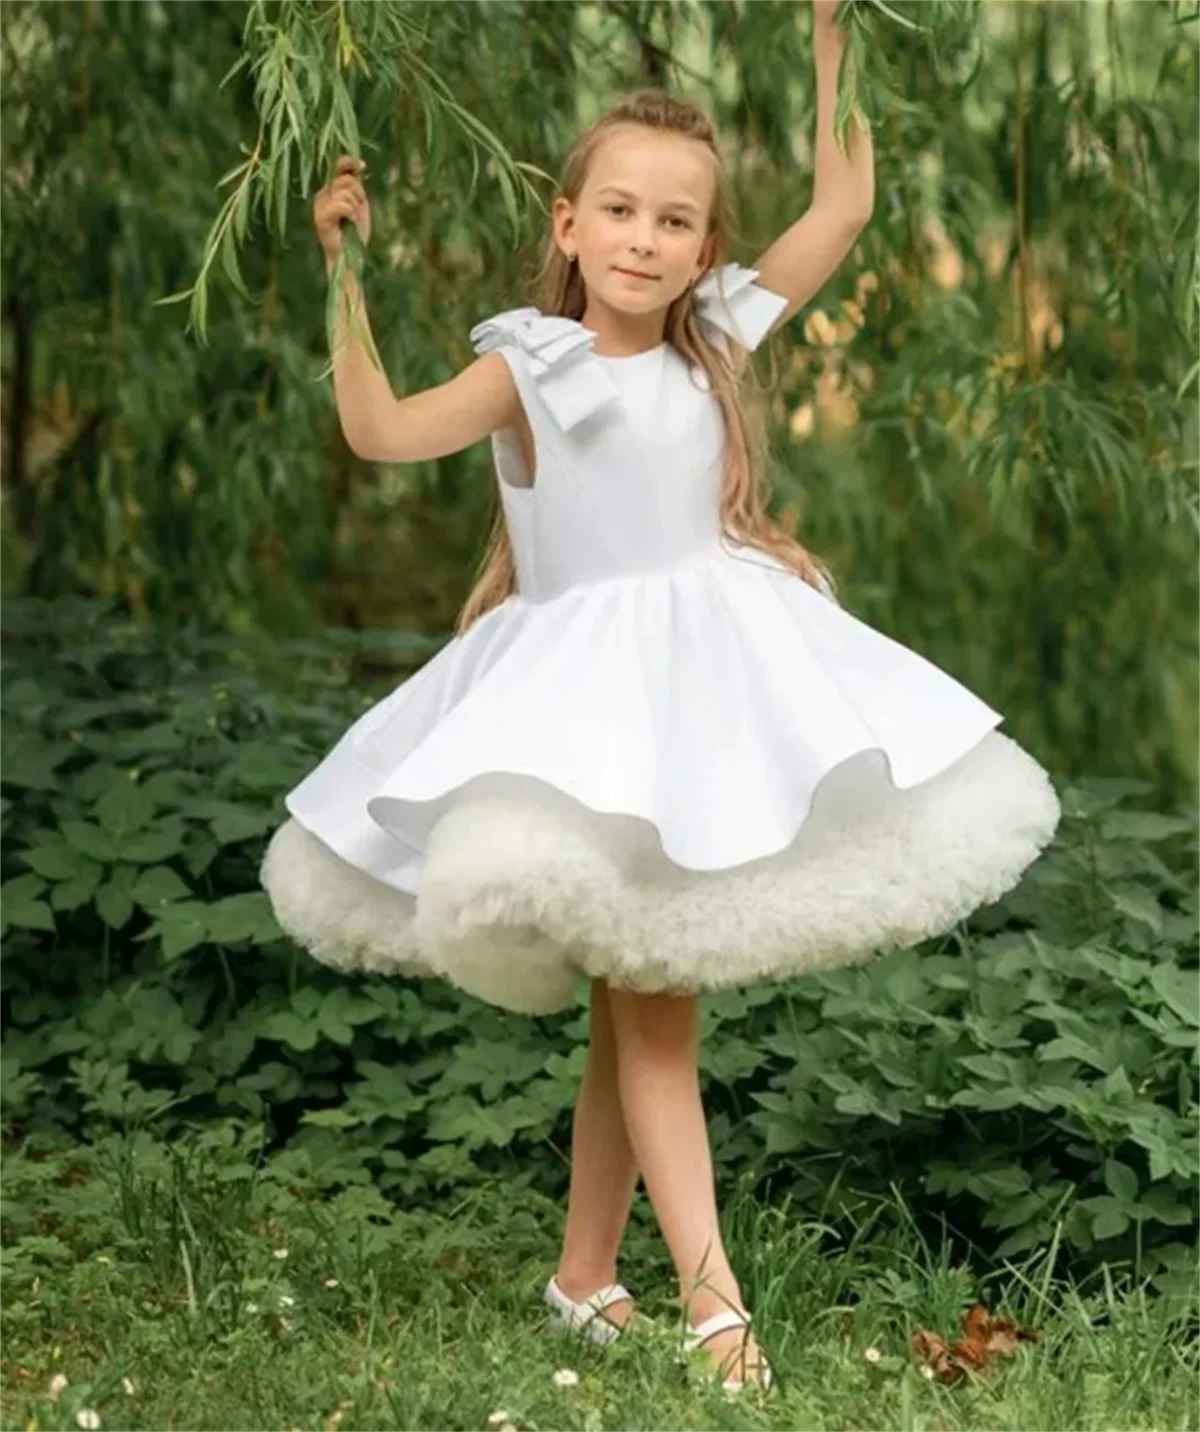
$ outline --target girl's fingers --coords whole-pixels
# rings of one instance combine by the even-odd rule
[[[314,216],[318,227],[323,229],[337,227],[347,220],[361,226],[369,222],[369,201],[360,177],[366,167],[363,161],[344,155],[337,162],[335,176],[329,185],[318,192],[315,201]]]
[[[343,219],[355,217],[354,206],[347,200],[331,200],[322,210],[318,218],[318,223],[327,223],[334,220],[339,222]]]
[[[367,197],[365,189],[361,182],[352,176],[344,176],[334,182],[330,191],[338,195],[348,193],[365,202]]]

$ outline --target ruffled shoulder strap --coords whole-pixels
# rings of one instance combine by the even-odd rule
[[[469,335],[477,354],[505,348],[518,349],[548,410],[565,432],[571,429],[620,393],[602,364],[591,354],[596,335],[576,320],[543,314],[535,307],[527,306],[505,311],[475,325]]]
[[[697,316],[708,338],[728,357],[729,349],[726,333],[749,350],[756,348],[768,332],[776,319],[788,306],[787,298],[757,284],[758,271],[730,261],[717,270],[710,270],[696,286],[694,292]]]

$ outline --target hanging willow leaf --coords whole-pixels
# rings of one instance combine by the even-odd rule
[[[386,3],[363,5],[335,2],[323,7],[249,0],[244,28],[246,51],[225,78],[247,70],[253,78],[252,94],[260,125],[258,141],[246,161],[225,173],[222,183],[236,179],[242,188],[232,210],[223,207],[206,241],[204,258],[192,289],[191,325],[202,343],[207,341],[207,288],[216,254],[221,253],[221,272],[244,295],[235,252],[246,236],[248,214],[260,202],[268,233],[285,237],[293,178],[305,197],[317,184],[326,182],[332,159],[341,153],[362,153],[358,118],[348,85],[357,76],[397,95],[402,84],[416,82],[424,107],[428,177],[435,176],[445,157],[445,120],[450,120],[466,140],[475,176],[481,149],[494,161],[498,200],[514,226],[519,220],[519,198],[533,196],[526,178],[495,132],[456,100],[453,88],[420,56],[423,35],[404,7]],[[367,54],[378,60],[374,70],[366,61]]]
[[[228,279],[241,296],[247,299],[251,297],[245,286],[239,267],[235,236],[232,228],[226,228],[220,240],[222,268]]]
[[[288,184],[292,151],[291,147],[283,146],[279,154],[278,163],[278,176],[276,180],[276,229],[281,238],[286,232],[289,191]]]
[[[877,11],[891,21],[913,32],[921,32],[923,27],[910,18],[903,15],[883,0],[859,0],[860,3]]]

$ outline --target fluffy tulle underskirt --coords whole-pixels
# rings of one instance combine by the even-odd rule
[[[1011,889],[1053,836],[1061,811],[1049,775],[1017,743],[994,729],[940,773],[907,788],[896,788],[883,750],[865,750],[839,763],[822,778],[792,843],[772,855],[720,870],[690,870],[667,857],[655,825],[639,817],[596,812],[539,778],[492,771],[470,780],[442,806],[419,854],[378,829],[362,859],[378,872],[391,851],[397,878],[390,883],[349,862],[293,816],[274,832],[261,873],[281,926],[318,960],[337,969],[401,976],[438,975],[491,1004],[519,1012],[545,1015],[571,1006],[582,979],[602,977],[616,985],[643,991],[698,992],[848,965],[940,933]]]

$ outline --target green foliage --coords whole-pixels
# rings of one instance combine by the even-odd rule
[[[264,1122],[273,1165],[301,1170],[318,1188],[374,1187],[412,1207],[507,1176],[513,1190],[555,1191],[563,1173],[544,1151],[566,1144],[588,1029],[584,1008],[552,1020],[523,1019],[468,999],[438,980],[340,979],[280,938],[256,879],[265,836],[283,815],[280,798],[364,706],[358,665],[371,642],[347,635],[263,651],[270,680],[258,675],[256,654],[218,637],[179,631],[169,644],[86,603],[7,604],[3,768],[3,1106],[9,1139],[54,1126],[91,1140],[107,1125],[173,1135],[194,1122]],[[858,968],[705,997],[703,1063],[719,1177],[750,1177],[765,1195],[847,1220],[895,1185],[929,1225],[940,1218],[995,1258],[1042,1250],[1053,1242],[1078,1267],[1125,1261],[1164,1292],[1178,1287],[1197,1227],[1197,908],[1195,816],[1133,807],[1148,787],[1133,781],[1082,780],[1066,792],[1064,831],[1016,890],[948,937]]]

